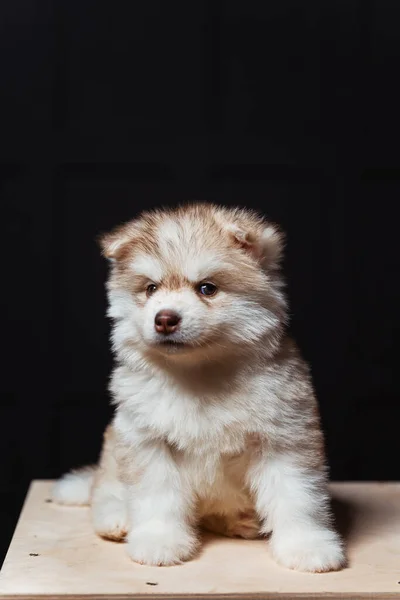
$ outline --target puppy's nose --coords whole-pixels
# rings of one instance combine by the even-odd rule
[[[165,335],[170,334],[176,331],[181,320],[181,317],[176,313],[170,310],[162,310],[157,313],[155,320],[155,328],[157,332]]]

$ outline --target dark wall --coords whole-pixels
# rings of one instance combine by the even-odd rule
[[[143,208],[195,198],[256,207],[281,224],[288,236],[286,268],[292,311],[292,328],[307,359],[311,362],[325,427],[332,479],[399,479],[399,300],[399,264],[397,207],[400,189],[399,101],[400,5],[386,0],[196,1],[7,0],[0,3],[0,156],[3,353],[1,381],[1,470],[4,549],[30,478],[56,477],[64,470],[96,459],[104,426],[110,416],[106,386],[111,366],[103,286],[106,272],[94,240],[97,233],[137,214]]]

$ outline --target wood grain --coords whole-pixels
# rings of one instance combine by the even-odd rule
[[[210,537],[205,538],[203,550],[196,559],[181,566],[160,568],[140,566],[132,562],[126,555],[124,545],[101,540],[94,535],[91,527],[89,508],[63,507],[47,502],[51,481],[36,481],[32,484],[0,576],[0,599],[28,599],[32,600],[67,597],[75,599],[110,598],[117,600],[146,597],[221,598],[226,597],[275,599],[304,598],[350,598],[354,599],[389,598],[400,598],[400,483],[336,483],[331,486],[339,527],[345,535],[349,549],[350,567],[340,572],[314,575],[294,572],[280,567],[269,557],[268,544],[264,541],[247,541]]]

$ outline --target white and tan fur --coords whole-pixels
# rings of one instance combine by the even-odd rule
[[[116,407],[115,417],[107,429],[99,467],[67,474],[55,485],[54,498],[61,503],[91,503],[94,527],[99,535],[116,540],[126,537],[128,553],[134,561],[152,565],[169,565],[190,559],[199,547],[199,526],[227,535],[252,538],[273,532],[269,543],[273,557],[284,567],[314,572],[340,569],[345,563],[344,549],[331,521],[323,441],[317,405],[307,365],[285,332],[287,309],[280,268],[282,237],[276,227],[249,211],[197,204],[174,209],[147,213],[102,238],[103,254],[112,261],[108,283],[109,313],[113,323],[112,344],[116,360],[110,388]],[[172,338],[177,344],[163,345],[153,323],[158,310],[175,310],[183,319]],[[211,281],[218,289],[213,297],[202,297],[197,285]],[[150,296],[145,293],[149,283],[158,287]]]

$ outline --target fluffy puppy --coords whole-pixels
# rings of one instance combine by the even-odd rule
[[[317,404],[307,366],[285,331],[287,310],[280,267],[282,237],[276,227],[250,211],[197,203],[172,210],[150,211],[101,238],[102,249],[111,264],[108,282],[109,316],[112,320],[112,346],[117,360],[110,387],[116,408],[114,419],[106,432],[99,466],[68,474],[55,485],[54,498],[61,503],[91,504],[95,531],[105,538],[121,539],[126,536],[128,553],[135,562],[151,565],[169,565],[190,559],[198,549],[200,525],[226,535],[252,538],[272,533],[269,546],[275,560],[284,566],[305,571],[318,572],[340,569],[346,563],[342,543],[332,526],[323,443]]]

